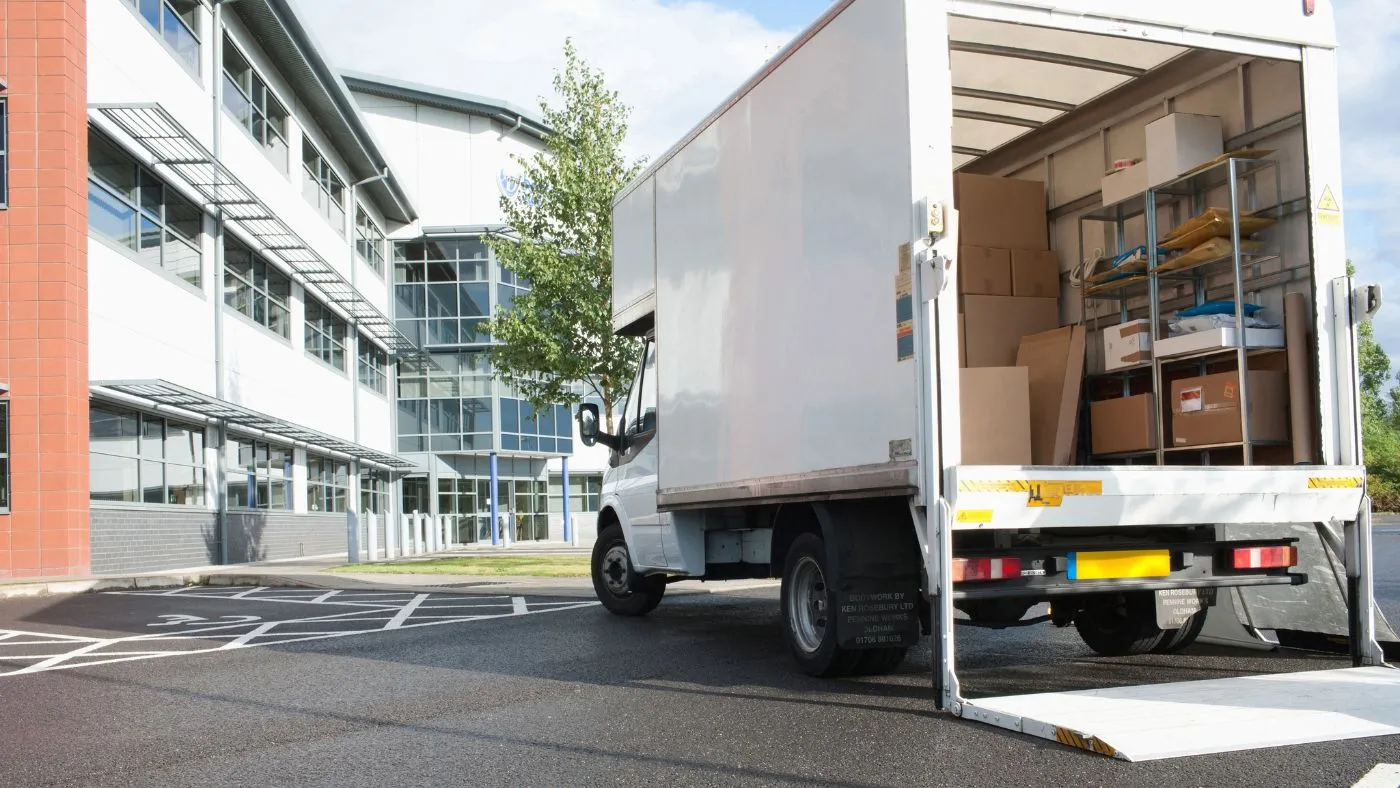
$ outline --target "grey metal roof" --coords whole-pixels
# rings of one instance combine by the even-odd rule
[[[227,10],[237,14],[282,75],[292,84],[296,97],[350,167],[350,181],[357,181],[381,174],[390,165],[359,112],[359,108],[334,69],[325,60],[315,39],[304,25],[290,0],[241,0],[227,5]],[[379,205],[387,220],[408,224],[418,218],[408,195],[391,170],[389,178],[361,187]]]
[[[246,186],[159,104],[97,104],[92,107],[145,149],[153,162],[174,172],[199,194],[206,205],[220,207],[228,221],[250,235],[263,253],[305,287],[315,291],[398,358],[422,355],[422,349],[397,329],[396,325]]]
[[[259,433],[327,452],[339,453],[364,463],[393,471],[411,471],[420,469],[416,464],[404,458],[341,439],[198,392],[164,380],[132,380],[128,381],[94,381],[89,385],[92,396],[103,399],[110,391],[118,396],[108,398],[119,402],[128,398],[173,408],[202,417],[225,422],[233,429]]]
[[[351,71],[342,71],[341,75],[350,91],[410,102],[492,119],[511,127],[518,126],[521,131],[542,140],[554,133],[536,114],[501,100],[382,76]]]

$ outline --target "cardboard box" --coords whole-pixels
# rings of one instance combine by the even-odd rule
[[[1060,263],[1058,253],[1046,250],[1019,250],[1010,250],[1010,295],[1021,297],[1050,298],[1057,298],[1061,295],[1060,280]]]
[[[1029,371],[1022,367],[986,367],[960,370],[962,465],[1030,465],[1032,457],[1031,438]]]
[[[960,294],[1012,295],[1012,254],[1011,250],[988,247],[964,246],[959,249],[958,284]]]
[[[1172,442],[1175,447],[1184,447],[1236,443],[1242,441],[1239,406],[1239,376],[1237,371],[1176,380],[1172,384]],[[1252,369],[1249,373],[1249,412],[1251,441],[1285,441],[1289,439],[1287,373]]]
[[[1157,357],[1164,358],[1202,351],[1234,347],[1237,341],[1235,328],[1221,328],[1208,331],[1195,332],[1175,337],[1163,338],[1158,340],[1154,351]],[[1284,329],[1246,328],[1245,333],[1246,346],[1252,348],[1284,348]]]
[[[1103,329],[1103,345],[1104,371],[1107,372],[1146,364],[1152,360],[1152,340],[1149,320],[1139,319]]]
[[[1153,451],[1158,447],[1157,434],[1155,399],[1151,393],[1090,402],[1091,451],[1096,456]]]
[[[1049,248],[1046,189],[1044,182],[957,173],[954,180],[954,199],[958,217],[959,245],[1014,249],[1044,250]]]
[[[1147,186],[1154,187],[1174,179],[1197,166],[1221,155],[1224,151],[1223,123],[1219,117],[1181,113],[1174,113],[1145,126],[1146,146]]]
[[[968,368],[1016,366],[1016,358],[1021,340],[1025,336],[1051,330],[1059,326],[1059,299],[1047,298],[1020,298],[1009,296],[966,295],[961,297],[964,320],[965,363]]]
[[[1085,355],[1084,328],[1081,324],[1023,336],[1018,349],[1016,364],[1029,370],[1032,460],[1035,465],[1071,465],[1073,460],[1073,440],[1076,432]]]
[[[1135,196],[1143,195],[1148,187],[1149,176],[1148,172],[1149,168],[1145,162],[1139,163],[1107,175],[1101,180],[1101,191],[1102,203],[1105,207],[1114,205]]]

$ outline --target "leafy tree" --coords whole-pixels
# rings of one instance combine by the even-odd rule
[[[566,65],[552,82],[559,106],[541,100],[543,120],[553,131],[544,150],[529,157],[513,156],[522,169],[519,189],[500,200],[505,221],[515,237],[497,236],[488,241],[502,267],[528,282],[532,290],[515,298],[511,308],[498,311],[486,328],[496,342],[491,352],[495,376],[516,388],[538,411],[557,403],[573,404],[580,400],[578,390],[590,391],[602,401],[607,431],[613,431],[612,410],[634,373],[641,348],[635,340],[613,335],[611,322],[612,264],[611,204],[615,194],[641,171],[643,161],[628,163],[619,149],[627,131],[628,108],[605,85],[601,73],[586,66],[569,39],[564,46]]]
[[[1374,328],[1369,320],[1358,326],[1359,375],[1361,388],[1363,457],[1368,473],[1368,488],[1377,511],[1400,511],[1400,425],[1396,423],[1400,415],[1400,389],[1391,388],[1388,398],[1383,395],[1383,387],[1391,376],[1391,365],[1389,357],[1374,336]],[[1348,260],[1348,275],[1355,275],[1355,266]]]

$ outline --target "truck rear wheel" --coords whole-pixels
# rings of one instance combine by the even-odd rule
[[[605,527],[599,535],[592,552],[591,571],[595,593],[604,607],[614,614],[626,616],[644,616],[657,607],[665,593],[666,585],[664,576],[639,576],[630,560],[630,555],[621,526],[615,522]]]
[[[833,604],[834,595],[827,582],[829,574],[825,545],[822,539],[812,534],[803,534],[793,542],[787,554],[781,587],[781,601],[785,635],[791,650],[802,671],[813,676],[831,677],[851,674],[859,667],[863,656],[860,651],[840,648],[838,642]]]
[[[1082,640],[1094,651],[1103,656],[1124,656],[1151,653],[1174,636],[1178,630],[1163,631],[1156,626],[1155,602],[1151,592],[1104,595],[1087,599],[1085,606],[1074,616],[1075,627]]]

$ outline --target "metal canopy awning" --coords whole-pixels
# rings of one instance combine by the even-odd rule
[[[155,163],[170,169],[200,194],[207,204],[219,208],[227,220],[248,234],[265,254],[281,264],[300,284],[318,293],[396,357],[421,356],[425,352],[399,331],[377,307],[365,299],[347,279],[299,236],[158,103],[137,104],[94,104],[94,108],[147,150]]]
[[[232,429],[253,432],[255,437],[265,436],[351,459],[385,470],[400,472],[413,472],[422,470],[417,464],[403,458],[344,440],[274,417],[162,380],[139,380],[135,381],[93,381],[89,388],[93,397],[124,403],[133,399],[156,406],[163,406],[208,419],[224,422]]]
[[[1188,48],[1146,41],[952,15],[949,24],[954,116],[954,167],[960,167],[1160,67],[1188,52]]]

